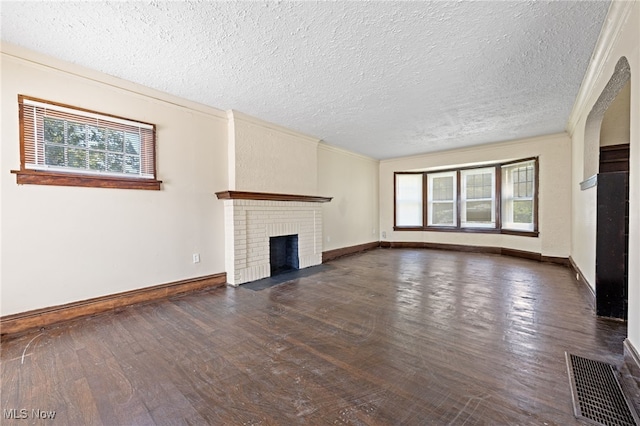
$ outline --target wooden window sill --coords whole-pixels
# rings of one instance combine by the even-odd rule
[[[35,170],[13,170],[10,172],[16,174],[17,184],[28,184],[43,185],[64,186],[87,187],[110,188],[152,190],[160,190],[162,181],[151,179],[129,178],[124,177],[104,176],[51,172]]]

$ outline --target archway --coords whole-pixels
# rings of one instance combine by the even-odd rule
[[[583,190],[597,185],[596,236],[596,311],[599,316],[623,319],[627,319],[628,283],[629,183],[629,140],[630,126],[629,118],[630,68],[627,60],[623,57],[617,63],[613,75],[587,118],[585,133],[584,181],[581,185]]]

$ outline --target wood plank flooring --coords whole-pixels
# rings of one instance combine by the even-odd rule
[[[495,255],[412,249],[378,249],[329,262],[329,270],[257,292],[241,288],[220,288],[77,321],[2,342],[1,392],[2,424],[111,425],[160,425],[205,424],[246,425],[345,424],[364,425],[485,424],[581,425],[573,416],[564,351],[620,365],[626,324],[595,318],[587,294],[566,267]],[[32,410],[55,411],[55,420],[36,420]],[[27,419],[6,419],[12,417],[27,413]]]

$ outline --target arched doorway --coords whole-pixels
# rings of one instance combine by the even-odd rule
[[[630,69],[626,58],[621,58],[617,64],[613,75],[594,106],[587,119],[585,131],[585,179],[593,183],[586,188],[597,184],[596,237],[596,311],[598,316],[627,320],[628,286],[629,209],[629,177],[630,105]]]

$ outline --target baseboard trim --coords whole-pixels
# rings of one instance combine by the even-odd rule
[[[636,412],[640,414],[640,356],[627,337],[623,342],[624,353],[623,364],[620,370],[621,385],[625,394],[631,403],[635,408]]]
[[[474,246],[451,244],[424,242],[395,242],[385,241],[381,243],[381,247],[386,248],[421,248],[453,251],[466,252],[482,253],[501,254],[501,249],[497,247],[483,246]]]
[[[596,295],[593,288],[591,286],[584,275],[571,256],[570,255],[569,259],[569,266],[576,275],[577,280],[582,283],[584,287],[588,290],[589,298],[590,303],[593,310],[595,310],[596,304]]]
[[[422,248],[465,252],[497,254],[508,256],[533,260],[541,262],[559,264],[557,265],[570,266],[569,258],[549,256],[545,256],[538,253],[514,249],[488,246],[475,246],[425,242],[398,242],[382,241],[379,247],[386,248]]]
[[[359,253],[370,250],[376,248],[380,246],[379,240],[374,242],[367,243],[331,250],[329,250],[322,253],[322,263],[327,262],[343,256],[351,255]]]
[[[90,316],[128,306],[168,298],[172,296],[189,293],[208,288],[226,285],[226,273],[210,275],[168,283],[143,288],[55,306],[0,317],[0,339],[2,339],[36,329],[50,326],[77,318]]]
[[[634,378],[640,387],[640,355],[629,340],[630,339],[626,338],[623,343],[624,351],[624,361],[627,367]]]

